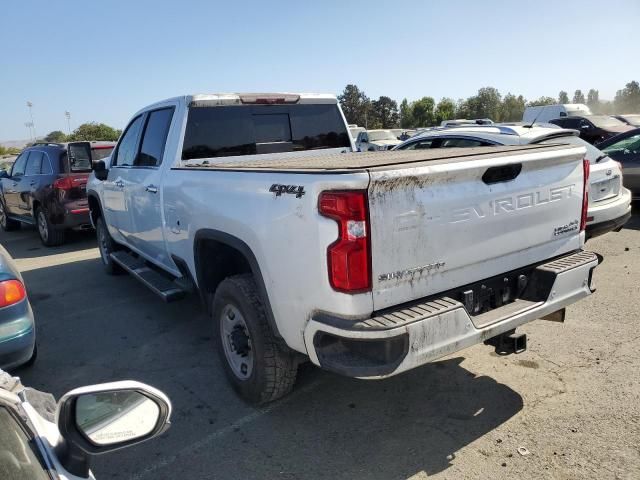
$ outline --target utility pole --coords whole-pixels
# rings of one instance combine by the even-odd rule
[[[33,106],[32,102],[28,101],[27,100],[26,104],[29,109],[30,116],[31,122],[31,126],[33,130],[33,135],[34,141],[37,140],[37,136],[34,122],[32,112],[32,108]]]
[[[71,135],[70,123],[70,119],[71,115],[69,111],[65,111],[65,116],[67,120],[68,126],[68,134]]]
[[[33,136],[32,129],[33,123],[31,122],[25,122],[24,125],[29,129],[29,133],[30,141],[33,142]]]

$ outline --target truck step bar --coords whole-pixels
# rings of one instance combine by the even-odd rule
[[[118,251],[110,254],[111,258],[126,271],[146,286],[152,291],[166,302],[171,302],[183,298],[186,292],[175,283],[165,277],[149,266],[141,259],[125,251]]]

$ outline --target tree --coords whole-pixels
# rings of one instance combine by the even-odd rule
[[[540,106],[551,105],[556,104],[556,100],[554,98],[546,96],[543,96],[539,98],[539,99],[528,102],[527,106]]]
[[[522,95],[516,96],[510,93],[508,93],[504,98],[502,103],[498,120],[510,122],[515,121],[520,121],[522,120],[525,108],[525,100]]]
[[[569,94],[565,91],[560,91],[558,97],[558,103],[561,104],[566,104],[570,103],[568,95]]]
[[[470,118],[470,109],[467,100],[462,99],[458,99],[456,103],[455,118],[460,119]]]
[[[368,127],[368,115],[370,107],[370,101],[363,91],[361,91],[355,84],[348,84],[343,91],[338,97],[343,112],[349,124],[356,124],[360,126]]]
[[[470,119],[487,118],[499,121],[501,105],[501,96],[497,89],[490,87],[483,87],[478,90],[478,95],[468,98],[466,102]]]
[[[413,110],[411,105],[405,97],[400,104],[400,124],[401,128],[410,128],[414,127]]]
[[[438,103],[436,107],[434,115],[435,117],[435,124],[438,125],[445,120],[451,120],[455,118],[456,105],[452,98],[442,98]]]
[[[57,130],[51,132],[44,137],[45,142],[61,143],[66,141],[67,136],[61,131]]]
[[[614,101],[615,109],[617,113],[640,113],[640,84],[636,81],[632,81],[627,83],[624,89],[617,91]]]
[[[93,140],[114,141],[118,140],[119,136],[118,130],[117,130],[103,123],[90,122],[88,123],[84,123],[74,130],[67,140],[72,141],[89,141]]]
[[[426,127],[434,125],[434,110],[435,102],[432,97],[424,97],[412,103],[412,108],[414,123],[414,127]]]
[[[590,89],[587,95],[587,100],[586,102],[590,109],[595,110],[597,110],[599,106],[600,101],[599,100],[599,91],[594,89]]]
[[[576,104],[583,104],[585,103],[585,99],[584,95],[580,89],[579,89],[575,91],[573,98],[573,103]]]
[[[372,102],[372,115],[375,120],[375,123],[381,128],[394,128],[398,126],[399,120],[398,106],[397,102],[386,96],[382,96],[377,100]]]

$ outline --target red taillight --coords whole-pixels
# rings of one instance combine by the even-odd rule
[[[370,245],[368,235],[368,198],[366,190],[352,190],[350,191],[326,191],[321,193],[319,199],[319,211],[321,215],[334,219],[338,222],[339,234],[338,239],[328,247],[327,252],[329,279],[332,288],[340,292],[353,293],[371,290]]]
[[[68,177],[64,177],[56,179],[53,183],[53,187],[54,189],[63,190],[69,190],[73,188],[74,188],[74,183],[72,177],[66,176]]]
[[[583,192],[582,211],[580,227],[580,231],[584,231],[586,227],[589,198],[589,183],[590,165],[589,160],[585,159],[583,161]]]
[[[26,296],[26,292],[23,284],[18,280],[6,280],[0,282],[0,308],[15,304],[23,300]]]

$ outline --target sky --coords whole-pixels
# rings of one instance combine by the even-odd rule
[[[100,2],[67,0],[4,0],[0,9],[0,141],[29,138],[27,101],[31,102],[36,133],[41,136],[53,130],[68,131],[64,111],[71,112],[71,129],[90,120],[122,128],[136,110],[164,98],[193,93],[277,91],[340,93],[346,84],[355,83],[372,99],[384,94],[400,102],[404,98],[414,100],[424,96],[466,98],[485,86],[497,87],[503,95],[509,92],[534,99],[544,95],[557,97],[559,91],[599,89],[601,99],[610,99],[631,80],[640,80],[637,52],[640,5],[639,0],[499,1],[375,1],[324,1],[104,0]]]

